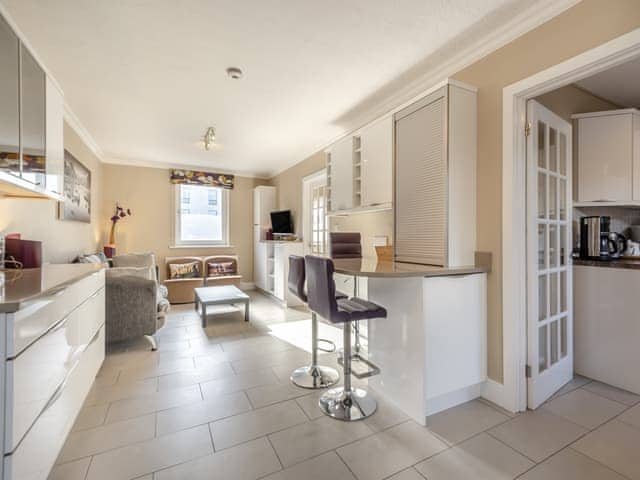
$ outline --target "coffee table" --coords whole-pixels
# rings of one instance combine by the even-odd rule
[[[249,322],[249,307],[250,297],[235,286],[230,285],[224,286],[217,286],[201,287],[195,288],[195,310],[198,311],[198,306],[201,305],[202,328],[206,328],[207,307],[214,305],[232,305],[244,303],[244,311],[245,321]]]

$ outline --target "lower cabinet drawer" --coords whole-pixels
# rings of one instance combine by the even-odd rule
[[[95,335],[104,323],[105,290],[101,288],[58,323],[42,337],[13,359],[7,361],[6,366],[7,385],[14,385],[6,390],[5,441],[5,453],[12,452],[63,382],[81,360],[90,342],[96,339]]]
[[[46,480],[82,406],[94,379],[104,359],[105,351],[105,329],[103,325],[98,331],[65,382],[61,387],[47,403],[44,410],[12,453],[4,456],[4,480]]]

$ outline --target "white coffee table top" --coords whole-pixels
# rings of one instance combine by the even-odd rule
[[[200,302],[207,304],[218,304],[228,303],[232,301],[245,301],[249,300],[249,296],[233,285],[228,285],[224,286],[217,286],[201,287],[195,288],[195,292]]]

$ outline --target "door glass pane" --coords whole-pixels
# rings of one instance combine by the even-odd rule
[[[542,122],[538,122],[538,165],[540,168],[547,169],[546,154],[546,144],[545,140],[546,134],[546,125]]]
[[[555,364],[558,360],[559,348],[559,340],[558,321],[555,321],[550,324],[550,363],[551,365]]]
[[[567,220],[567,181],[564,179],[558,179],[559,187],[559,215],[560,220]]]
[[[556,172],[558,168],[557,163],[558,165],[557,158],[557,131],[553,128],[549,128],[549,170]]]
[[[554,268],[558,266],[558,233],[556,225],[549,225],[549,268]]]
[[[561,133],[559,135],[559,173],[562,175],[567,175],[567,157],[566,159],[567,140],[565,134]]]
[[[557,207],[557,178],[554,176],[549,176],[549,219],[557,219],[558,214]]]
[[[560,312],[563,313],[567,312],[568,307],[567,303],[567,272],[563,270],[560,274]]]
[[[546,186],[547,180],[546,181],[547,175],[543,173],[538,173],[538,218],[546,218],[547,214],[546,212],[547,204],[547,190]]]
[[[547,275],[544,274],[539,276],[538,289],[538,295],[539,299],[538,308],[539,308],[538,315],[539,321],[543,321],[548,317],[547,306]]]
[[[567,340],[568,336],[567,327],[567,321],[568,321],[567,317],[563,317],[561,320],[560,336],[561,358],[567,357]]]
[[[19,45],[17,37],[0,14],[0,66],[0,107],[0,169],[7,170],[16,175],[20,173],[19,158],[19,87],[18,82],[19,76],[18,72],[19,62]]]
[[[546,259],[547,256],[546,251],[546,235],[547,227],[543,223],[538,226],[538,269],[543,270],[547,268],[547,264]]]
[[[564,225],[559,226],[560,231],[559,250],[559,256],[560,266],[565,266],[567,263],[567,257],[571,253],[568,249],[566,236],[567,232],[567,227],[568,226]]]
[[[538,351],[539,361],[538,365],[539,367],[539,372],[545,371],[548,365],[547,360],[547,354],[548,350],[547,347],[548,343],[547,332],[547,325],[539,327],[538,338],[538,345],[539,353]]]
[[[558,272],[549,274],[549,298],[550,316],[558,315]]]

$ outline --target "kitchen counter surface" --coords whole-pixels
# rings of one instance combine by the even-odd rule
[[[573,265],[578,266],[590,266],[595,267],[606,268],[629,269],[640,270],[640,258],[628,258],[622,257],[622,258],[614,260],[605,261],[601,260],[583,259],[573,259]]]
[[[52,293],[57,289],[62,288],[79,280],[103,269],[103,264],[48,264],[41,268],[18,270],[0,270],[0,313],[11,313],[19,310],[24,302]]]
[[[396,277],[400,278],[413,277],[431,277],[464,275],[489,272],[488,268],[477,266],[456,267],[452,268],[390,261],[383,261],[379,260],[375,257],[364,257],[360,259],[333,259],[335,271],[337,273],[353,276],[372,277]]]

